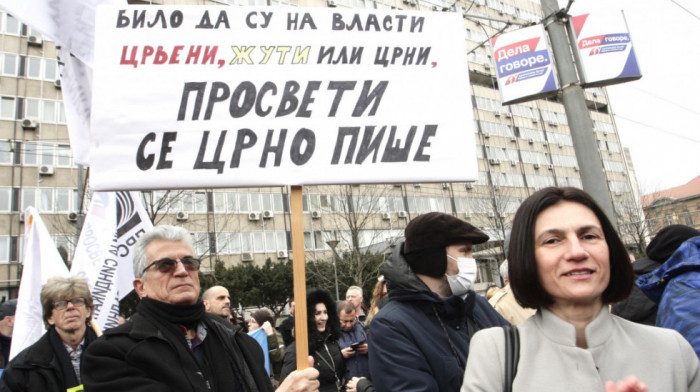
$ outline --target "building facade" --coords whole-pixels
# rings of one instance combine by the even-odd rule
[[[416,215],[433,211],[450,213],[483,229],[492,239],[477,248],[482,282],[497,281],[497,264],[504,258],[503,243],[515,212],[524,198],[546,186],[582,186],[568,123],[561,100],[557,96],[509,106],[502,105],[488,40],[492,35],[543,19],[539,1],[511,0],[442,1],[438,0],[251,0],[209,1],[203,3],[224,6],[305,6],[439,12],[457,12],[463,16],[472,102],[475,122],[464,126],[476,135],[479,180],[469,183],[404,184],[323,186],[303,187],[306,261],[328,261],[333,256],[329,241],[340,254],[354,250],[385,253],[402,238],[404,226]],[[89,172],[73,163],[68,137],[54,44],[4,12],[0,13],[0,221],[0,296],[16,296],[23,229],[20,213],[29,206],[36,206],[68,261],[72,258],[80,223],[89,201],[90,191],[82,192]],[[203,256],[205,272],[217,258],[229,264],[285,261],[291,256],[289,187],[143,192],[144,204],[155,224],[166,223],[184,226],[194,234],[197,255]],[[629,220],[643,220],[633,171],[619,138],[604,87],[585,90],[585,95],[603,164],[601,174],[606,178],[621,226]],[[129,1],[135,4],[203,4],[199,1]]]
[[[656,192],[642,196],[642,200],[650,237],[653,238],[659,230],[666,226],[673,224],[679,224],[688,226],[696,229],[700,229],[700,175],[686,184],[672,188]]]

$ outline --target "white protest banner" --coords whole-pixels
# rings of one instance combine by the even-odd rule
[[[575,42],[574,51],[577,61],[579,71],[585,86],[590,87],[609,85],[635,80],[642,76],[629,33],[623,11],[611,13],[594,13],[571,17],[569,24],[569,32],[572,37],[571,41]]]
[[[50,277],[57,276],[68,276],[69,272],[40,216],[34,207],[29,207],[25,212],[25,223],[24,246],[22,256],[22,275],[19,288],[18,299],[9,358],[13,358],[24,349],[36,342],[45,333],[40,295],[41,288]]]
[[[118,326],[119,308],[119,300],[126,296],[133,288],[132,283],[134,279],[133,267],[132,248],[139,236],[150,230],[153,226],[142,205],[137,192],[95,192],[76,249],[70,274],[85,277],[88,282],[93,298],[95,308],[93,317],[101,329]]]
[[[0,7],[21,21],[48,38],[56,42],[57,46],[59,67],[61,76],[61,86],[73,156],[76,163],[89,164],[89,124],[90,118],[92,66],[93,59],[95,10],[98,4],[126,5],[126,0],[0,0]]]
[[[98,190],[362,183],[472,181],[478,176],[463,20],[457,13],[432,13],[374,10],[181,6],[134,6],[125,8],[99,7],[97,16],[91,146],[91,176],[91,186]]]
[[[504,104],[511,104],[536,99],[550,94],[558,90],[558,80],[555,73],[553,58],[545,31],[542,25],[535,25],[499,35],[492,38],[491,43],[497,71],[498,84]]]

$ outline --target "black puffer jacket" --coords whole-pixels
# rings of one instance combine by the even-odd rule
[[[328,293],[322,290],[314,289],[309,289],[307,296],[307,324],[309,339],[309,353],[314,359],[314,366],[319,372],[320,392],[345,391],[345,385],[350,378],[350,374],[346,367],[338,342],[340,334],[340,322],[336,310],[335,304]],[[285,349],[284,363],[282,369],[280,382],[297,368],[296,355],[297,342],[296,341]],[[315,306],[319,303],[324,303],[328,312],[328,319],[324,333],[318,331],[314,320]],[[341,390],[337,387],[341,385]]]

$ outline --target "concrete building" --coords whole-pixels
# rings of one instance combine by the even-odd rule
[[[503,29],[517,29],[519,24],[541,21],[540,1],[520,0],[443,1],[439,0],[244,0],[208,1],[204,4],[230,5],[345,7],[456,13],[463,14],[475,124],[470,124],[477,144],[479,179],[472,183],[396,184],[365,186],[317,186],[304,188],[304,218],[306,259],[324,261],[333,256],[327,241],[338,240],[337,250],[372,249],[372,244],[386,244],[384,251],[400,240],[406,223],[419,214],[435,210],[450,213],[483,229],[493,239],[477,248],[481,264],[481,281],[496,281],[497,261],[503,259],[502,243],[521,200],[545,186],[582,186],[564,107],[556,96],[511,106],[502,106],[488,38]],[[36,206],[69,261],[73,254],[78,225],[88,204],[89,192],[79,192],[79,184],[86,184],[87,171],[76,166],[72,159],[61,95],[55,45],[4,12],[0,12],[0,220],[0,296],[16,296],[23,229],[21,213],[28,205]],[[181,224],[193,233],[206,271],[217,257],[227,263],[282,261],[291,256],[289,201],[288,187],[144,192],[144,203],[155,223]],[[592,88],[584,93],[604,165],[603,169],[615,207],[620,212],[618,223],[643,220],[639,206],[634,172],[619,140],[605,88]],[[129,1],[135,4],[202,4],[202,1]]]

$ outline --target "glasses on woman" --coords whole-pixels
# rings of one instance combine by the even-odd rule
[[[67,308],[68,303],[70,303],[75,307],[81,307],[85,306],[85,303],[86,299],[82,297],[78,297],[67,300],[63,300],[55,302],[54,302],[53,306],[55,310],[63,310]]]
[[[143,269],[143,274],[147,270],[152,266],[155,266],[158,271],[165,274],[170,273],[176,269],[178,262],[182,263],[185,270],[189,272],[198,271],[200,268],[201,260],[190,256],[186,256],[180,259],[165,258],[160,259],[153,262]]]

